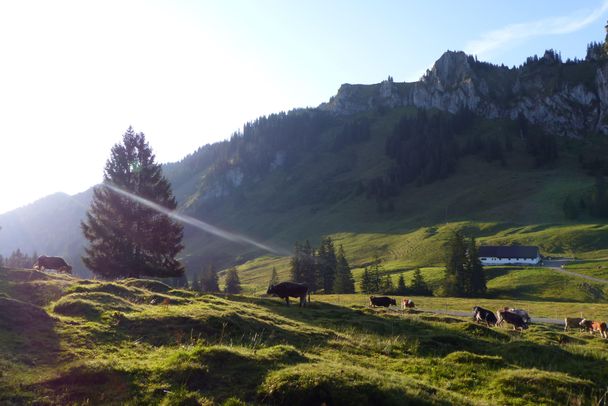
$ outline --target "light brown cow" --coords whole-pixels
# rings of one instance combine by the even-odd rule
[[[402,301],[402,309],[410,308],[414,308],[415,306],[414,302],[412,300],[405,298]]]
[[[605,322],[595,321],[583,319],[579,325],[592,334],[595,332],[599,332],[602,338],[608,338],[608,328]]]

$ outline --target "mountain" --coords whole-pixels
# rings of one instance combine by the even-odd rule
[[[89,206],[92,196],[92,188],[79,194],[72,196],[62,193],[57,193],[38,200],[28,205],[4,214],[0,215],[0,255],[7,257],[15,250],[19,249],[26,254],[30,255],[35,252],[39,254],[60,255],[73,265],[76,273],[84,276],[90,274],[81,263],[80,258],[85,242],[84,238],[80,230],[80,222]]]
[[[384,258],[387,269],[442,263],[442,244],[449,230],[459,228],[483,242],[537,244],[545,254],[599,256],[608,251],[605,222],[590,207],[597,204],[597,178],[608,174],[606,112],[608,100],[608,61],[597,55],[597,44],[590,46],[586,60],[562,62],[559,54],[548,50],[542,58],[532,57],[519,67],[510,68],[483,63],[461,52],[446,52],[417,83],[396,83],[391,79],[372,85],[342,85],[336,95],[317,108],[278,113],[247,123],[228,140],[203,146],[180,161],[164,165],[163,170],[172,185],[182,213],[277,249],[272,254],[253,245],[228,241],[186,225],[183,259],[192,274],[210,261],[221,267],[244,263],[267,254],[285,277],[288,264],[283,258],[296,241],[312,240],[313,245],[328,234],[343,246],[355,267],[364,266],[376,254]],[[0,246],[4,255],[17,248],[68,256],[74,261],[81,256],[82,240],[79,224],[91,198],[90,191],[72,198],[58,194],[0,217]],[[576,219],[564,217],[565,200],[575,201]]]

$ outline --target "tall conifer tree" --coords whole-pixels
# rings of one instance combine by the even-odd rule
[[[340,245],[336,259],[337,263],[336,274],[333,291],[336,293],[355,293],[355,288],[354,279],[349,265],[342,245]]]
[[[114,146],[104,169],[103,184],[95,188],[92,202],[85,220],[81,224],[84,235],[89,242],[82,262],[97,275],[106,278],[151,276],[156,277],[181,277],[184,272],[183,265],[175,258],[182,249],[183,227],[173,221],[166,215],[158,212],[139,203],[134,199],[119,193],[107,186],[115,187],[129,194],[146,199],[169,210],[174,210],[177,206],[170,184],[162,174],[161,166],[157,163],[143,133],[136,133],[130,126],[123,136],[122,142]]]

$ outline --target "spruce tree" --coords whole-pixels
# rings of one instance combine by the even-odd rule
[[[275,285],[279,283],[279,280],[277,272],[275,267],[273,267],[272,270],[271,276],[269,282],[269,286],[271,286]]]
[[[420,268],[415,269],[413,277],[411,287],[412,294],[419,295],[429,295],[432,293],[430,289],[424,280]]]
[[[304,265],[302,256],[302,248],[298,241],[296,242],[294,248],[294,254],[290,261],[290,270],[291,280],[295,282],[304,282],[304,274],[303,269]]]
[[[468,274],[470,277],[470,290],[466,292],[468,296],[476,297],[483,296],[486,292],[487,289],[484,270],[479,257],[475,239],[471,238],[469,241],[467,248],[467,267],[469,270]]]
[[[332,293],[336,274],[337,262],[335,250],[333,242],[329,236],[322,241],[317,255],[318,273],[320,277],[320,285],[323,289],[325,293]]]
[[[301,282],[305,283],[308,287],[310,291],[315,292],[318,288],[318,279],[317,264],[316,260],[315,251],[311,246],[309,241],[307,239],[304,245],[301,250],[302,274],[302,278]]]
[[[143,133],[135,133],[130,126],[123,136],[122,143],[116,144],[111,150],[111,154],[105,166],[102,185],[95,188],[91,205],[81,226],[85,237],[89,242],[89,246],[85,248],[85,255],[82,259],[86,266],[98,276],[108,279],[120,277],[181,277],[185,270],[176,257],[183,247],[182,243],[183,227],[173,221],[166,215],[139,203],[135,198],[143,198],[168,210],[175,210],[177,203],[172,193],[170,184],[162,174],[161,164],[157,164]],[[122,190],[125,194],[119,193],[114,188]]]
[[[342,244],[339,248],[338,253],[336,259],[337,263],[336,270],[336,275],[333,289],[334,293],[355,293],[355,288],[354,279],[349,265],[344,252]]]
[[[371,283],[371,276],[368,267],[365,267],[362,276],[360,284],[361,290],[362,292],[367,294],[369,293],[373,293]]]
[[[200,283],[202,292],[220,292],[219,283],[219,278],[216,270],[213,265],[207,265],[203,270],[200,276]]]
[[[458,232],[454,232],[450,237],[446,246],[446,255],[447,253],[445,275],[443,285],[443,293],[447,296],[464,296],[466,291],[466,286],[468,282],[465,275],[466,249],[463,236]]]
[[[400,295],[405,295],[407,292],[407,288],[405,282],[404,275],[402,274],[401,273],[398,279],[398,282],[395,294]]]
[[[239,278],[237,269],[235,267],[231,267],[227,272],[225,283],[225,292],[232,294],[237,294],[242,292],[242,288],[240,282],[240,278]]]

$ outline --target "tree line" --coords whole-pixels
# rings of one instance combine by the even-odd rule
[[[445,274],[441,293],[445,296],[460,297],[479,297],[485,295],[487,289],[485,275],[478,253],[478,248],[474,238],[466,239],[461,232],[456,231],[452,233],[447,242],[445,247],[446,251],[446,263]]]
[[[410,286],[406,285],[403,273],[399,275],[397,286],[394,286],[391,274],[387,274],[384,269],[378,256],[375,257],[371,265],[365,267],[361,279],[360,285],[362,293],[371,294],[376,294],[413,295],[428,296],[432,295],[432,291],[423,278],[420,268],[414,270],[413,278]]]
[[[337,252],[331,237],[326,237],[321,243],[318,249],[311,246],[307,239],[303,245],[298,242],[295,243],[294,254],[290,262],[290,271],[291,279],[296,282],[305,283],[312,292],[321,291],[325,293],[355,293],[355,285],[350,266],[346,258],[342,244],[339,248]]]
[[[3,266],[11,268],[31,268],[38,258],[38,255],[35,250],[31,256],[23,252],[19,248],[15,250],[6,258],[0,255],[0,266]]]

